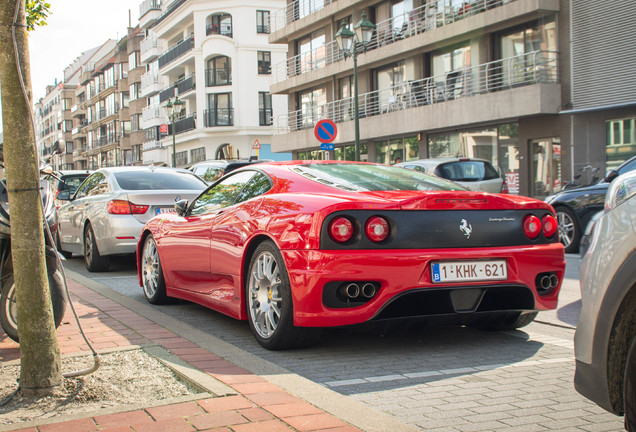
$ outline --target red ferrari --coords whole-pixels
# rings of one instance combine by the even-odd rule
[[[218,180],[192,202],[180,201],[175,204],[175,213],[158,215],[146,224],[137,247],[138,277],[149,303],[162,304],[170,297],[187,299],[241,320],[247,320],[256,339],[266,349],[283,349],[310,343],[318,327],[341,326],[377,320],[418,317],[494,329],[511,329],[528,325],[540,310],[555,309],[565,269],[564,249],[558,238],[553,207],[533,198],[471,191],[455,183],[407,169],[376,164],[334,161],[296,161],[260,164],[242,168]]]

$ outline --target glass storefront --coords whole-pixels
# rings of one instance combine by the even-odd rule
[[[502,124],[497,127],[487,128],[433,135],[429,135],[427,143],[429,158],[450,157],[470,157],[488,160],[493,166],[498,167],[505,176],[510,193],[519,194],[519,171],[520,167],[519,146],[519,132],[517,123]]]
[[[561,145],[558,137],[538,140],[532,140],[530,143],[531,167],[531,196],[540,199],[552,194],[561,190],[562,186],[561,175]]]
[[[375,147],[375,162],[389,165],[401,162],[419,159],[418,146],[418,141],[417,136],[409,136],[411,137],[406,137],[376,142]]]

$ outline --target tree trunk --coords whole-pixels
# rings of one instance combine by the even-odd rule
[[[60,352],[57,342],[45,263],[43,221],[39,190],[39,167],[34,142],[34,134],[31,122],[31,84],[25,12],[25,0],[0,0],[0,76],[3,126],[4,130],[4,158],[11,219],[11,247],[13,260],[14,278],[16,285],[21,361],[20,385],[24,394],[41,395],[49,393],[52,388],[59,385],[62,381]],[[8,24],[13,22],[17,3],[20,8],[15,31],[19,56],[19,67],[13,52],[12,27]],[[25,99],[19,79],[20,72],[30,100]]]

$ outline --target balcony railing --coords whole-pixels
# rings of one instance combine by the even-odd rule
[[[140,11],[139,17],[142,17],[147,13],[152,10],[161,10],[160,1],[158,0],[146,0],[141,3],[139,7]]]
[[[113,135],[99,137],[97,140],[98,146],[101,147],[106,146],[111,144],[115,144],[119,142],[119,136],[113,134]]]
[[[175,133],[177,134],[185,132],[196,128],[195,114],[190,114],[190,115],[175,121],[174,125]]]
[[[216,109],[210,109],[204,111],[204,126],[207,127],[233,126],[233,108],[218,108]]]
[[[206,86],[213,86],[228,85],[232,84],[232,79],[231,68],[227,68],[215,69],[206,69]]]
[[[367,50],[373,50],[439,27],[450,24],[462,19],[516,0],[475,0],[471,2],[458,3],[451,0],[433,0],[424,5],[403,14],[395,16],[387,20],[377,23],[372,39],[367,46]],[[335,41],[332,41],[307,53],[303,53],[289,58],[285,61],[276,65],[272,79],[272,83],[277,83],[289,78],[344,60],[344,56],[340,52]],[[313,0],[313,8],[326,1]],[[293,7],[290,4],[287,8]]]
[[[159,95],[159,99],[160,103],[162,103],[170,98],[174,97],[175,93],[175,89],[173,85],[161,91]]]
[[[140,47],[140,51],[142,55],[152,49],[157,47],[158,43],[158,39],[156,35],[157,34],[152,33],[151,34],[141,41]]]
[[[155,71],[150,71],[142,75],[141,80],[141,88],[144,89],[150,86],[159,82],[159,77],[157,72]]]
[[[157,149],[163,148],[163,145],[161,141],[149,141],[143,143],[143,151],[147,151]]]
[[[301,0],[296,0],[291,2],[284,8],[277,10],[272,14],[270,22],[272,31],[276,31],[281,29],[291,23],[307,16],[317,11],[323,9],[327,4],[334,3],[338,0]]]
[[[158,59],[158,64],[159,68],[161,68],[177,59],[193,49],[194,45],[194,38],[193,34],[191,34],[170,48],[162,55]]]
[[[208,24],[206,27],[206,36],[214,34],[225,36],[232,38],[233,36],[232,27],[232,23],[223,23],[219,24],[215,23],[216,24]]]
[[[159,106],[157,105],[151,105],[153,106],[149,106],[142,109],[142,121],[145,122],[149,122],[154,119],[161,118],[161,111]]]
[[[359,95],[359,114],[361,118],[414,108],[494,92],[540,83],[555,83],[559,82],[558,67],[558,53],[553,51],[535,51],[529,53],[458,70],[435,76],[417,80]],[[350,97],[307,109],[290,112],[277,118],[277,133],[282,134],[313,127],[318,119],[329,118],[337,122],[354,120],[354,100]]]
[[[164,20],[166,18],[180,6],[188,0],[176,0],[170,4],[164,13],[155,21],[154,25],[156,25],[160,22]]]
[[[179,95],[184,94],[190,91],[195,89],[196,84],[195,79],[195,74],[193,73],[176,82],[177,90]]]

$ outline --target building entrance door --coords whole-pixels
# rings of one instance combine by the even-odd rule
[[[530,189],[532,197],[539,199],[544,199],[545,197],[561,190],[562,185],[561,176],[561,146],[559,137],[555,137],[538,140],[532,140],[530,143],[531,164],[530,169],[532,185]]]

